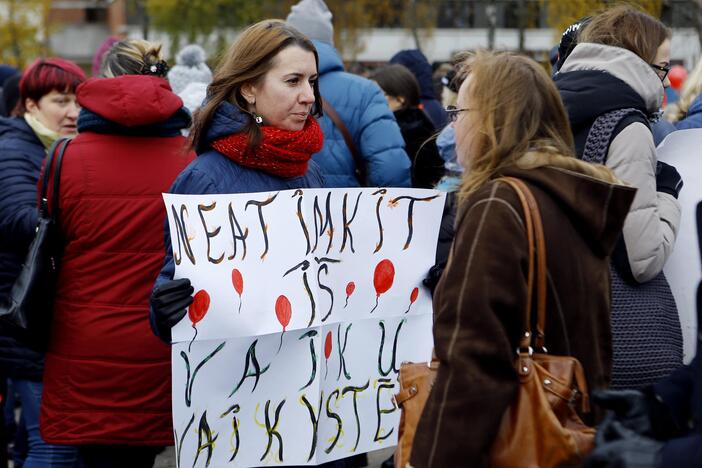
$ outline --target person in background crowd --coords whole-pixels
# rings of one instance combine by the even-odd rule
[[[613,254],[613,301],[614,361],[612,385],[619,388],[637,387],[656,381],[682,364],[682,333],[673,297],[662,271],[664,265],[673,248],[680,220],[680,205],[676,199],[683,182],[674,167],[657,161],[655,148],[647,117],[658,112],[663,98],[663,86],[667,84],[670,49],[670,32],[660,21],[631,7],[619,5],[596,16],[579,32],[578,43],[565,60],[555,80],[568,111],[578,156],[587,161],[603,162],[623,181],[637,188],[637,193],[624,225],[622,238]]]
[[[440,63],[434,67],[432,75],[432,79],[434,94],[439,100],[443,105],[444,108],[446,105],[443,101],[443,91],[445,87],[444,82],[444,78],[450,71],[454,69],[453,64],[448,62]]]
[[[92,77],[99,77],[104,58],[107,53],[115,43],[119,42],[120,38],[116,36],[109,36],[104,40],[96,50],[92,62]]]
[[[676,103],[670,104],[666,110],[665,116],[668,121],[672,123],[677,130],[696,128],[702,128],[702,61],[701,59],[683,84],[679,100]]]
[[[420,107],[419,86],[413,74],[405,67],[401,65],[388,65],[378,69],[369,77],[380,86],[397,121],[405,141],[405,149],[412,162],[412,186],[419,188],[434,188],[444,174],[444,162],[439,154],[435,141],[436,128],[426,114]]]
[[[19,84],[22,76],[19,72],[4,81],[2,87],[2,102],[1,104],[6,113],[1,116],[5,117],[10,117],[17,106],[20,97],[19,94]]]
[[[165,213],[161,196],[193,158],[180,131],[189,126],[191,119],[180,98],[172,92],[165,78],[168,67],[160,55],[160,46],[137,39],[116,42],[104,57],[100,79],[90,79],[77,88],[77,97],[81,110],[77,123],[79,134],[67,147],[60,173],[59,224],[64,237],[63,256],[55,297],[50,341],[46,356],[40,426],[44,438],[51,443],[78,446],[84,468],[151,467],[162,447],[173,444],[170,349],[150,333],[148,300],[152,282],[163,263],[163,228]]]
[[[329,106],[333,107],[347,129],[364,162],[368,186],[381,186],[406,187],[411,185],[410,162],[404,149],[404,140],[380,88],[370,80],[345,72],[341,59],[333,44],[333,34],[332,15],[323,0],[302,0],[292,7],[286,22],[297,29],[311,39],[319,55],[320,91]],[[324,148],[313,157],[323,172],[328,187],[353,187],[361,185],[355,174],[356,163],[341,131],[329,116],[325,115],[319,121],[325,137]]]
[[[8,117],[13,109],[7,109],[3,98],[5,82],[10,78],[17,75],[21,75],[17,69],[9,65],[0,64],[0,116],[4,117]]]
[[[611,368],[610,295],[608,276],[608,257],[614,246],[635,191],[620,184],[608,168],[587,164],[576,159],[566,112],[549,74],[533,60],[513,54],[481,52],[464,63],[466,78],[460,88],[455,122],[458,159],[466,170],[461,188],[455,238],[449,261],[434,295],[434,344],[440,367],[416,431],[410,464],[417,468],[455,466],[458,459],[464,466],[488,466],[490,450],[504,414],[516,396],[520,380],[513,361],[525,326],[522,320],[527,301],[527,273],[528,253],[522,205],[512,187],[495,179],[506,175],[520,179],[532,190],[543,219],[549,280],[546,309],[546,346],[550,354],[571,356],[581,361],[589,389],[607,388]]]
[[[24,72],[19,83],[19,100],[12,118],[0,118],[0,240],[0,300],[5,300],[20,270],[30,244],[34,237],[38,217],[37,204],[37,183],[46,152],[58,138],[75,136],[79,108],[76,102],[76,89],[87,77],[75,63],[59,58],[36,59]],[[39,414],[44,366],[44,356],[26,346],[10,330],[0,326],[0,370],[10,379],[12,387],[19,396],[22,408],[21,417],[26,428],[29,446],[26,459],[16,459],[15,463],[26,468],[35,468],[48,466],[74,467],[77,459],[77,451],[71,447],[53,445],[40,434]]]
[[[186,108],[193,114],[205,100],[207,87],[212,81],[212,73],[206,63],[207,56],[203,48],[195,44],[185,46],[176,56],[176,65],[169,70],[167,77],[173,91],[176,94],[182,99]]]
[[[421,51],[417,49],[399,51],[388,61],[392,64],[399,64],[408,68],[414,75],[420,87],[420,97],[423,108],[437,129],[443,129],[447,123],[447,115],[434,92],[431,67],[427,59]]]

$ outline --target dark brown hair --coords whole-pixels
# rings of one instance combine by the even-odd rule
[[[273,66],[274,59],[284,49],[291,46],[297,46],[314,54],[317,70],[320,65],[316,49],[310,40],[296,29],[280,20],[264,20],[247,28],[232,45],[215,71],[212,83],[208,87],[206,102],[193,116],[193,123],[190,133],[191,145],[198,153],[206,149],[204,138],[216,110],[222,102],[229,101],[248,114],[247,103],[241,93],[242,86],[251,83],[259,83]],[[249,149],[257,146],[261,138],[261,132],[252,117],[244,130],[249,135]],[[312,115],[320,116],[322,111],[321,96],[319,92],[318,80],[314,81],[313,88],[315,102],[312,109]]]
[[[412,108],[420,106],[420,88],[416,78],[405,66],[398,64],[391,64],[378,69],[371,74],[370,79],[376,82],[385,93],[386,95],[403,99],[402,108]]]
[[[671,32],[662,22],[646,13],[628,5],[621,5],[608,9],[594,16],[591,20],[578,35],[578,42],[596,43],[623,48],[634,53],[647,63],[652,63],[655,59],[658,49],[663,42],[671,37]]]

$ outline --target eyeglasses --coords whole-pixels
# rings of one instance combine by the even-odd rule
[[[469,111],[473,109],[465,108],[457,108],[454,106],[448,106],[445,110],[447,114],[447,119],[449,123],[455,122],[457,120],[458,116],[461,112]]]
[[[671,65],[669,64],[664,66],[660,66],[655,64],[649,64],[656,72],[659,77],[661,81],[665,81],[666,78],[671,69]]]

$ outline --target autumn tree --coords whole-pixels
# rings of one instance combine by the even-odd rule
[[[13,65],[22,68],[30,60],[37,56],[48,55],[48,19],[51,0],[2,0],[0,4],[0,60],[4,63]]]
[[[150,25],[168,35],[171,41],[173,53],[178,50],[184,40],[190,43],[195,42],[206,45],[214,42],[214,46],[219,52],[226,47],[228,40],[228,34],[232,29],[245,26],[257,20],[261,11],[261,3],[247,0],[145,0],[145,11],[148,16]]]
[[[581,18],[592,15],[608,7],[623,3],[636,6],[647,12],[656,18],[660,18],[662,9],[663,0],[570,0],[566,1],[560,0],[539,0],[543,3],[547,5],[549,26],[553,28],[558,36],[569,26]]]

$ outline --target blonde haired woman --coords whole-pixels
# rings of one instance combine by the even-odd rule
[[[434,297],[434,336],[436,353],[440,361],[438,374],[417,430],[411,464],[418,467],[462,466],[485,466],[502,417],[516,395],[519,381],[513,362],[523,327],[522,318],[527,298],[526,268],[528,252],[521,205],[515,192],[496,178],[507,175],[521,179],[533,192],[543,217],[548,265],[548,277],[546,325],[548,351],[554,355],[571,355],[582,362],[590,391],[608,386],[611,363],[610,299],[608,257],[618,237],[634,191],[619,184],[608,168],[586,164],[574,158],[573,143],[565,110],[553,82],[543,68],[528,58],[506,53],[480,53],[463,66],[467,77],[459,89],[458,106],[454,111],[458,159],[465,168],[455,238],[449,260]]]
[[[674,124],[676,129],[681,130],[681,129],[702,128],[702,61],[701,59],[685,81],[678,101],[670,105],[666,111],[666,119]]]

